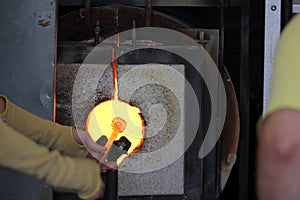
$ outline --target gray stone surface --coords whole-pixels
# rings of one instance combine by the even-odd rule
[[[118,191],[120,196],[153,195],[169,195],[184,194],[184,158],[182,157],[170,165],[162,169],[153,172],[137,174],[131,173],[119,172],[119,184]],[[148,162],[153,162],[153,160],[148,160]]]
[[[179,194],[184,194],[184,156],[174,156],[184,151],[184,88],[184,65],[168,65],[148,64],[146,65],[122,65],[118,66],[119,85],[119,95],[120,99],[132,104],[140,107],[146,123],[145,129],[146,133],[144,144],[138,153],[127,158],[122,164],[119,171],[118,187],[119,196],[152,195]],[[59,64],[57,67],[57,121],[64,124],[72,125],[76,124],[80,128],[85,128],[85,120],[90,110],[97,104],[108,99],[113,98],[113,85],[112,70],[111,66],[87,64],[84,66],[77,64]]]

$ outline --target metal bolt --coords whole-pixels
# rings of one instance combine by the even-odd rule
[[[272,5],[271,8],[272,11],[275,11],[277,9],[276,5]]]

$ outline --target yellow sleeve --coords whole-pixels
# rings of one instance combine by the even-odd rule
[[[68,189],[78,193],[81,198],[89,198],[97,193],[100,188],[102,183],[101,180],[99,167],[95,161],[81,158],[72,158],[67,156],[63,156],[56,150],[51,151],[45,147],[37,144],[25,136],[17,132],[12,128],[0,120],[0,134],[1,138],[0,143],[0,165],[14,169],[35,176],[39,179],[45,181],[55,187]]]
[[[300,15],[296,15],[290,22],[283,31],[277,46],[274,64],[272,85],[271,94],[268,105],[266,110],[265,117],[269,114],[284,108],[288,108],[300,110],[300,50]]]
[[[79,146],[72,136],[72,127],[66,126],[61,125],[48,120],[43,119],[23,109],[9,101],[6,97],[2,96],[6,99],[6,109],[1,115],[0,113],[0,118],[5,119],[6,123],[17,131],[30,138],[37,143],[46,146],[51,149],[55,149],[60,151],[63,154],[76,157],[84,157],[88,155],[88,153],[85,148]]]

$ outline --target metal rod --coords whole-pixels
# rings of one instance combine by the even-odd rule
[[[135,20],[133,20],[132,27],[132,46],[136,46],[136,24]]]
[[[116,170],[110,170],[106,171],[104,175],[103,175],[105,179],[106,187],[105,191],[104,200],[117,200],[118,198],[118,171]]]
[[[89,0],[85,0],[85,19],[87,26],[90,22],[90,12],[91,8],[90,10],[91,6],[91,1]]]
[[[101,42],[99,40],[100,32],[101,28],[100,30],[100,21],[98,20],[96,20],[95,31],[94,30],[95,34],[95,45],[97,45]]]
[[[197,137],[200,139],[202,145],[205,135],[205,126],[206,122],[205,111],[206,102],[205,100],[207,95],[205,89],[205,83],[202,77],[200,84],[200,113],[201,115],[200,120],[201,130],[200,128],[200,133],[196,133],[200,136]],[[200,199],[205,199],[206,197],[205,182],[206,184],[205,169],[205,165],[204,160],[206,159],[201,159],[200,161],[201,179],[199,184],[200,190]]]
[[[224,67],[224,38],[225,18],[224,14],[225,4],[226,6],[225,1],[221,0],[220,3],[221,7],[220,8],[220,18],[219,37],[219,55],[218,66],[219,72],[221,75],[221,77],[223,77]],[[216,150],[216,190],[216,196],[218,200],[221,192],[221,170],[222,150],[222,138],[221,136],[217,143]],[[222,103],[218,101],[218,106]],[[217,111],[219,112],[219,108]]]
[[[151,25],[151,21],[152,5],[152,1],[150,0],[146,0],[146,4],[145,17],[145,27],[150,27]]]
[[[200,133],[201,134],[197,133],[199,135],[198,137],[201,142],[200,144],[202,144],[204,140],[205,134],[205,119],[206,121],[205,114],[205,100],[207,93],[206,95],[205,86],[205,82],[202,77],[201,79],[200,86],[200,115],[201,113],[200,122],[201,120],[200,124],[201,126]],[[199,185],[200,189],[200,193],[201,192],[199,196],[202,197],[199,199],[205,199],[205,179],[204,170],[205,166],[204,163],[204,159],[201,159],[200,161],[201,179]],[[204,31],[201,31],[199,34],[199,40],[200,44],[204,46],[204,44],[201,44],[202,37],[204,42]]]

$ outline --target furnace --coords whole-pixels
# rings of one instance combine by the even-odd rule
[[[239,131],[237,103],[233,86],[227,71],[223,66],[220,72],[222,78],[215,77],[213,83],[218,83],[213,87],[220,88],[218,84],[222,84],[226,93],[225,99],[211,96],[210,86],[203,75],[218,68],[219,60],[219,30],[213,29],[191,28],[186,24],[163,13],[138,7],[116,6],[101,6],[91,8],[78,10],[67,14],[59,18],[58,35],[58,61],[56,69],[57,121],[87,130],[95,141],[112,149],[101,161],[117,161],[119,166],[118,172],[117,185],[110,185],[106,187],[117,187],[117,196],[122,199],[135,198],[143,199],[152,196],[158,199],[162,197],[173,199],[188,196],[194,196],[199,199],[205,193],[213,192],[220,193],[225,185],[236,158]],[[222,142],[217,142],[217,137],[215,145],[203,159],[199,154],[200,148],[209,136],[206,132],[210,129],[210,121],[217,122],[210,116],[218,116],[222,119],[218,114],[223,106],[227,107],[225,124],[222,133]],[[161,28],[160,37],[154,39],[144,38],[152,29],[148,29],[144,36],[141,30],[145,25],[145,21],[149,25]],[[197,67],[193,67],[193,62],[181,56],[180,51],[190,56],[199,45],[200,49],[196,56],[198,61]],[[193,42],[182,44],[172,40],[172,32],[164,32],[165,29],[175,31],[181,40],[188,36]],[[144,12],[151,12],[150,16]],[[215,100],[222,99],[222,103]]]

